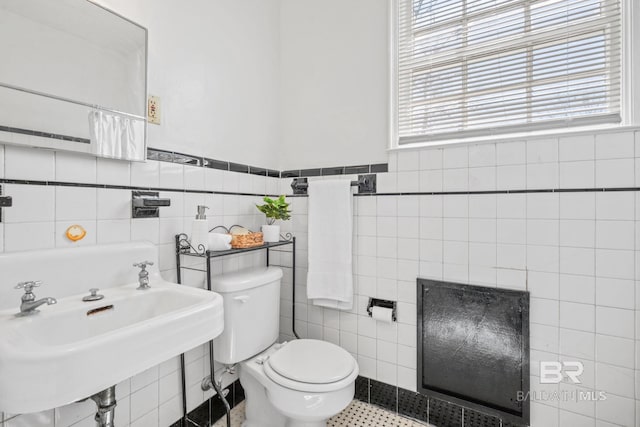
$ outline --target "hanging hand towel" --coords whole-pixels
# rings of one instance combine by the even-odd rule
[[[351,186],[349,180],[320,180],[310,182],[308,189],[309,194],[308,223],[308,258],[307,297],[312,300],[314,305],[322,306],[344,310],[350,310],[353,305],[352,237],[353,227],[353,215]]]
[[[89,113],[89,132],[94,154],[103,157],[143,161],[145,160],[144,127],[144,121],[112,113],[108,113],[100,110],[94,110]]]

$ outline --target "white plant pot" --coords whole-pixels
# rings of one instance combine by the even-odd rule
[[[280,225],[262,225],[263,240],[266,242],[278,242],[280,239]]]

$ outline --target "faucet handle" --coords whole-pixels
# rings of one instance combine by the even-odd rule
[[[143,262],[135,263],[133,265],[134,267],[138,267],[142,269],[143,270],[145,270],[147,266],[154,265],[154,263],[150,261],[141,261]]]
[[[39,287],[42,283],[42,281],[24,281],[26,282],[21,282],[17,284],[14,288],[15,289],[24,289],[25,293],[31,293],[32,289],[35,287]]]

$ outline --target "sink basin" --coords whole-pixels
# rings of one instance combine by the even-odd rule
[[[136,290],[137,283],[100,290],[105,299],[83,303],[81,294],[58,298],[58,304],[40,307],[40,313],[24,317],[15,317],[17,307],[0,311],[0,410],[12,413],[28,413],[54,408],[88,397],[136,374],[218,336],[223,331],[223,312],[222,297],[215,293],[162,281],[159,274],[153,274],[149,290]],[[39,287],[38,298],[45,295],[58,296]]]

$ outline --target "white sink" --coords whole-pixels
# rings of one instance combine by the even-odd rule
[[[99,292],[106,297],[100,301],[82,302],[82,294],[60,297],[45,285],[34,290],[39,298],[46,296],[57,297],[57,305],[42,305],[38,314],[22,317],[15,317],[19,304],[19,292],[15,296],[15,307],[0,311],[0,410],[11,413],[28,413],[54,408],[88,397],[179,354],[218,336],[223,330],[223,309],[222,298],[219,294],[163,281],[158,273],[152,273],[149,290],[136,290],[137,283],[103,289]]]

